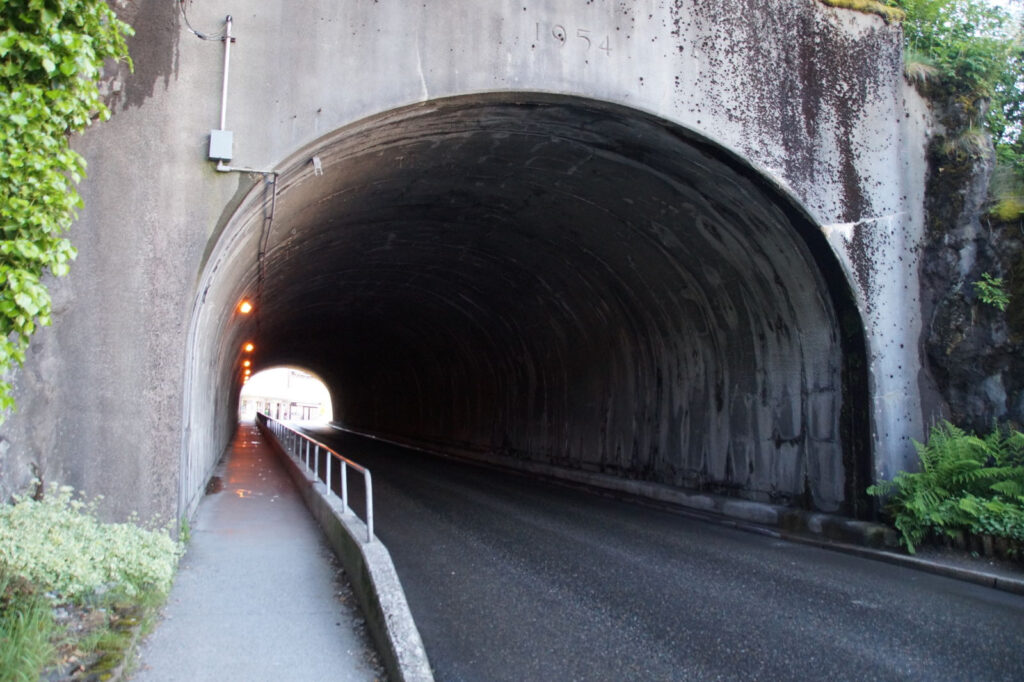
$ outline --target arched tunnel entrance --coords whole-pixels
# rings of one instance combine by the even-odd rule
[[[393,111],[338,131],[293,157],[276,178],[250,189],[226,221],[209,259],[193,333],[192,384],[202,384],[205,367],[216,384],[204,396],[237,396],[239,348],[251,338],[255,368],[299,364],[317,373],[331,388],[335,418],[351,429],[432,449],[480,452],[804,507],[863,516],[870,464],[866,363],[862,325],[844,274],[818,228],[793,200],[739,157],[697,135],[644,113],[589,100],[522,94],[452,98]],[[256,313],[243,318],[231,312],[239,299],[253,299]],[[210,406],[227,422],[237,406]]]

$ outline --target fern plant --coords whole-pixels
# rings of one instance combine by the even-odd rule
[[[1009,304],[1010,300],[1005,288],[1003,278],[999,277],[993,277],[990,273],[986,272],[982,274],[982,280],[974,282],[975,291],[979,299],[983,302],[996,308],[1001,311],[1005,311]]]
[[[881,482],[868,488],[870,495],[889,497],[886,509],[900,533],[902,541],[911,553],[931,533],[954,535],[961,530],[1017,538],[1018,530],[1024,534],[1024,433],[996,429],[983,439],[970,434],[945,421],[932,427],[926,445],[914,441],[920,463],[919,472],[900,472],[890,481]]]

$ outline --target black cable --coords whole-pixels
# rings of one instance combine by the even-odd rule
[[[212,35],[204,33],[195,29],[191,24],[187,16],[185,9],[185,4],[191,0],[178,0],[178,3],[181,15],[189,31],[202,40],[219,41],[224,39],[225,35],[223,31],[217,34]]]
[[[265,173],[264,178],[264,194],[263,217],[260,236],[258,242],[257,267],[256,317],[257,337],[261,331],[261,313],[263,306],[263,296],[266,271],[266,259],[276,208],[277,184],[277,173]],[[268,189],[270,193],[269,203],[266,196]]]

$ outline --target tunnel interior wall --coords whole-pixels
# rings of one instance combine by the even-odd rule
[[[510,266],[515,296],[493,279],[495,269],[505,270],[510,249],[499,234],[472,256],[446,267],[445,284],[427,283],[440,297],[394,311],[403,321],[358,320],[362,331],[339,345],[338,354],[356,356],[339,370],[345,397],[336,416],[347,427],[443,451],[481,452],[687,487],[736,493],[748,497],[835,511],[845,496],[839,419],[842,400],[841,353],[836,317],[801,248],[777,234],[771,255],[704,215],[676,216],[671,226],[619,224],[621,242],[600,231],[587,235],[548,222],[527,275]],[[570,261],[555,243],[561,238],[586,251],[582,263]],[[454,278],[456,290],[491,302],[491,307],[447,293]],[[702,252],[700,269],[691,272],[694,255],[688,248]]]

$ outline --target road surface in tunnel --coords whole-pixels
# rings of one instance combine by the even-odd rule
[[[701,679],[1024,679],[1024,597],[884,564],[736,530],[558,485],[427,455],[325,427],[310,432],[373,471],[376,531],[391,553],[438,680],[676,680]]]

